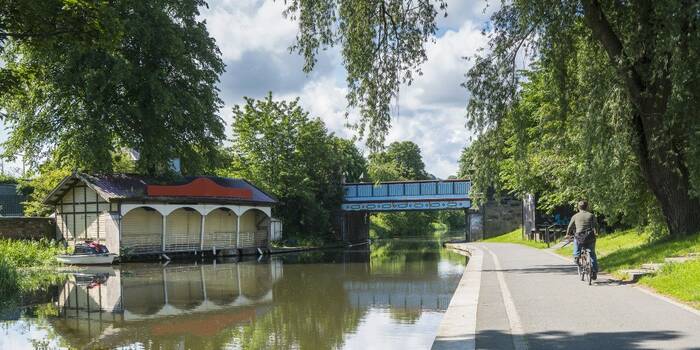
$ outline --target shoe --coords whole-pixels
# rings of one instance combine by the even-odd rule
[[[591,275],[591,279],[593,280],[597,280],[597,272],[592,272]]]

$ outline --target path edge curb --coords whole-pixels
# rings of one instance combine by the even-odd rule
[[[481,249],[475,246],[463,243],[449,243],[444,246],[470,258],[469,261],[439,326],[437,333],[432,345],[431,349],[435,350],[456,349],[472,350],[476,348],[476,331],[477,313],[481,281],[481,276],[484,253]]]

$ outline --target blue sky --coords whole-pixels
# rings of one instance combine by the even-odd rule
[[[303,59],[288,50],[297,33],[296,24],[282,17],[284,2],[267,0],[210,0],[208,9],[202,8],[201,16],[221,50],[226,67],[219,86],[225,104],[220,113],[226,123],[230,124],[232,107],[242,102],[244,97],[261,98],[271,91],[276,99],[291,99],[299,97],[302,105],[314,116],[320,117],[331,131],[342,137],[352,137],[354,132],[346,128],[345,73],[337,47],[321,52],[316,69],[308,75],[302,72]],[[471,133],[465,127],[465,109],[468,99],[468,92],[460,86],[470,65],[463,57],[473,56],[478,49],[485,46],[486,40],[480,33],[487,19],[485,1],[448,0],[448,17],[440,17],[438,35],[435,41],[427,46],[428,61],[422,66],[423,75],[417,77],[411,86],[402,86],[387,142],[409,140],[418,144],[421,148],[427,171],[441,178],[457,173],[457,160],[462,148],[468,144]],[[22,164],[18,162],[6,162],[5,171],[18,172]],[[1,130],[0,140],[6,139],[8,130]],[[350,121],[356,120],[357,112],[350,111]],[[367,153],[361,140],[357,147]]]

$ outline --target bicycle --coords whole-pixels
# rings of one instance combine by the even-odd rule
[[[577,268],[578,266],[578,273],[582,281],[587,280],[588,284],[592,286],[592,261],[590,255],[590,248],[583,248],[578,259]]]
[[[592,260],[590,255],[591,251],[588,247],[581,250],[580,255],[577,259],[577,264],[576,262],[579,277],[581,278],[581,281],[587,281],[589,285],[592,285],[592,273],[593,269],[592,264]],[[575,238],[571,237],[564,237],[567,241],[562,247],[564,247],[570,243],[572,243]]]

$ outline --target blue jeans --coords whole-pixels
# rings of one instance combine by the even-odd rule
[[[590,249],[590,254],[593,271],[597,272],[598,270],[597,259],[595,251],[595,245],[596,241],[580,245],[577,242],[575,238],[573,241],[573,254],[574,258],[578,258],[580,256],[581,250],[586,248]]]

